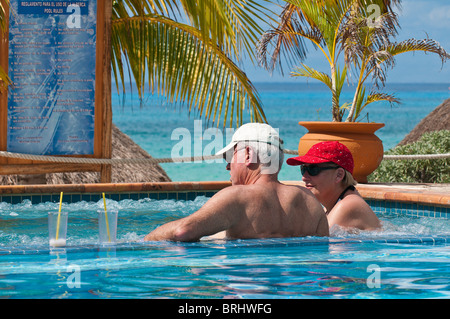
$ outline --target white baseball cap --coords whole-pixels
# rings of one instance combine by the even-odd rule
[[[239,142],[261,142],[276,146],[281,150],[283,150],[283,140],[279,136],[278,132],[268,124],[260,123],[247,123],[238,128],[234,134],[233,134],[231,142],[226,146],[214,155],[219,155],[224,154],[229,151],[233,149],[235,145]]]

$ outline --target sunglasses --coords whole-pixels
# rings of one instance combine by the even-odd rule
[[[322,172],[324,170],[332,169],[336,169],[340,167],[338,166],[320,166],[316,165],[312,164],[314,165],[301,165],[301,174],[304,175],[307,171],[310,176],[316,176]]]
[[[247,147],[242,147],[240,148],[235,148],[233,151],[233,153],[230,152],[233,150],[229,150],[229,151],[222,154],[223,159],[228,163],[231,163],[231,161],[235,154],[240,151],[246,148]]]

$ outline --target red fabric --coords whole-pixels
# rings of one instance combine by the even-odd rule
[[[304,156],[300,156],[287,159],[287,164],[290,165],[315,164],[330,162],[332,162],[340,166],[351,173],[353,173],[354,163],[352,154],[346,146],[336,141],[327,141],[318,143],[312,146]]]

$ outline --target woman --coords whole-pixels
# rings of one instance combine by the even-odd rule
[[[308,152],[303,156],[294,157],[287,160],[287,165],[301,165],[302,180],[325,208],[330,229],[335,225],[347,228],[365,230],[374,230],[381,227],[381,222],[369,206],[355,188],[356,182],[352,175],[354,164],[352,154],[346,146],[336,141],[327,141],[318,143],[312,146]]]

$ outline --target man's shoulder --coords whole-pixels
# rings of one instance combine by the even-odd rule
[[[218,196],[225,197],[229,197],[235,199],[254,199],[262,197],[260,196],[265,196],[265,194],[269,195],[274,193],[271,187],[267,187],[267,185],[261,184],[252,184],[248,185],[235,185],[229,186],[223,189],[217,193]]]
[[[261,184],[239,185],[235,185],[229,186],[223,189],[216,194],[219,196],[228,196],[236,198],[247,198],[245,197],[257,198],[266,194],[271,196],[277,193],[280,194],[280,192],[286,195],[290,194],[291,196],[296,197],[308,198],[307,197],[315,198],[311,191],[304,187],[296,185],[288,185],[279,183],[281,184],[275,186],[272,184]]]
[[[235,199],[243,196],[249,193],[252,189],[249,185],[232,185],[222,189],[222,190],[216,193],[215,197],[231,197]]]
[[[304,197],[310,197],[315,198],[313,194],[310,190],[303,186],[299,185],[294,185],[282,184],[283,189],[296,195]]]

